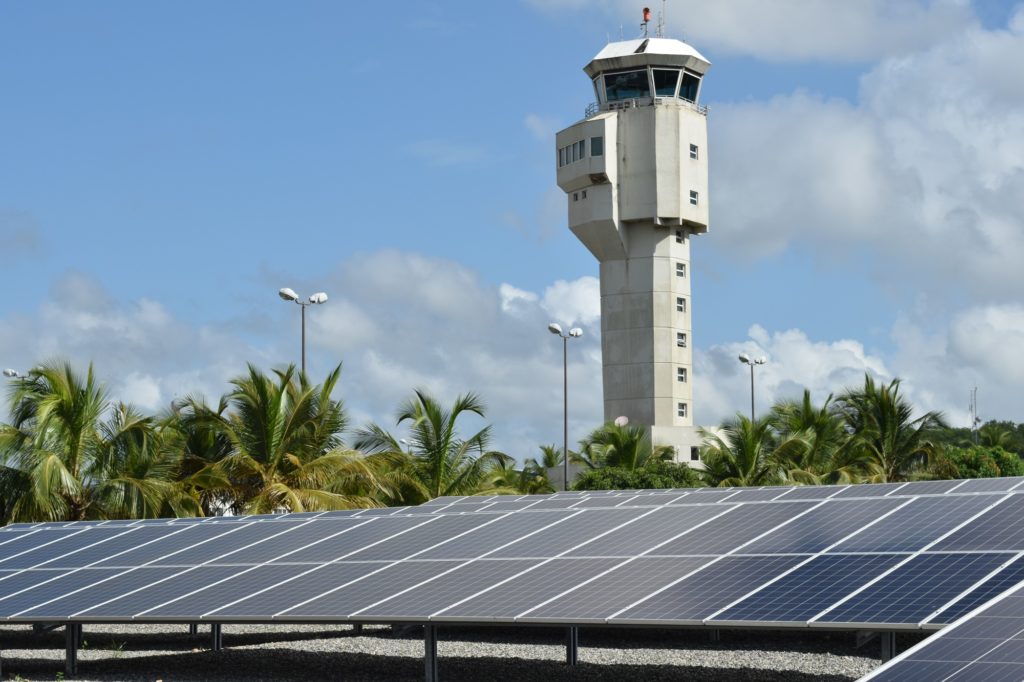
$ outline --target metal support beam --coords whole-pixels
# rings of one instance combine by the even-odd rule
[[[566,663],[570,666],[576,666],[578,663],[578,650],[579,646],[578,637],[578,627],[567,627],[566,654]]]
[[[358,636],[362,635],[363,629],[363,625],[360,623],[352,624],[353,634]]]
[[[879,635],[881,642],[881,660],[884,662],[888,661],[897,655],[896,633],[892,631],[888,632],[881,632]]]
[[[428,624],[424,626],[425,659],[425,682],[438,682],[439,678],[438,672],[437,649],[437,635],[436,626]]]
[[[193,637],[197,636],[198,634],[198,625],[197,623],[193,623],[189,625],[189,635]]]
[[[708,641],[712,643],[717,643],[721,641],[721,631],[716,628],[708,631]]]
[[[217,624],[211,624],[211,650],[220,652],[223,648],[222,626],[218,622]]]
[[[75,623],[65,623],[65,629],[66,649],[65,676],[70,677],[77,675],[78,667],[78,652],[81,642],[82,625]]]

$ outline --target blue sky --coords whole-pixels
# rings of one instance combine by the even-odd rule
[[[186,391],[218,396],[248,360],[266,368],[298,360],[298,311],[276,299],[277,287],[329,292],[332,300],[310,314],[310,366],[314,375],[344,361],[342,392],[355,421],[385,420],[413,386],[425,386],[444,396],[476,389],[489,403],[499,445],[520,457],[559,437],[561,350],[544,329],[550,319],[583,325],[587,333],[573,354],[573,438],[601,421],[596,263],[566,228],[564,199],[554,183],[554,132],[576,121],[593,94],[581,69],[609,38],[636,36],[640,5],[619,0],[482,3],[192,2],[7,2],[0,4],[0,226],[6,295],[0,306],[0,365],[23,368],[56,356],[95,363],[114,394],[153,410]],[[697,419],[710,424],[744,407],[747,388],[734,354],[748,348],[769,355],[759,399],[767,401],[810,387],[820,399],[867,372],[902,377],[916,403],[962,421],[970,386],[981,386],[982,416],[1024,420],[1024,361],[1015,350],[1024,339],[1023,201],[1024,88],[1016,67],[1024,58],[1024,15],[1014,2],[945,0],[799,0],[785,17],[754,0],[668,1],[668,34],[691,42],[714,62],[702,96],[710,104],[711,232],[693,244]]]

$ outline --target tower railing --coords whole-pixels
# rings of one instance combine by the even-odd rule
[[[603,111],[616,111],[669,103],[673,103],[690,108],[702,115],[707,116],[709,111],[709,107],[685,99],[657,97],[653,98],[634,98],[612,101],[602,106],[599,102],[590,102],[585,109],[585,118],[589,118]]]

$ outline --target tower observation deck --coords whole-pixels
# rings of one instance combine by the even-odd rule
[[[609,43],[584,69],[593,82],[597,101],[588,108],[584,119],[556,134],[558,186],[567,193],[570,228],[600,262],[604,414],[606,422],[621,416],[650,428],[653,443],[675,446],[679,460],[695,463],[700,439],[693,424],[692,301],[691,293],[690,238],[708,231],[707,109],[700,105],[701,82],[711,63],[687,43],[663,37]]]

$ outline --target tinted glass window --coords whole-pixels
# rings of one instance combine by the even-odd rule
[[[603,156],[603,137],[591,137],[591,156]]]
[[[696,102],[700,79],[700,78],[689,73],[684,73],[680,90],[679,97],[688,100],[692,102]]]
[[[646,70],[608,74],[604,76],[607,100],[612,101],[650,96],[650,87]]]
[[[660,97],[674,97],[680,72],[676,70],[671,70],[653,69],[654,84],[656,95]]]

